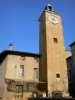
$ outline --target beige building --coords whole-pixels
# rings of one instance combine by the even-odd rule
[[[51,5],[49,4],[48,4],[41,15],[39,19],[40,27],[40,33],[39,31],[40,35],[39,49],[41,56],[40,61],[39,76],[39,80],[42,81],[46,82],[47,84],[42,86],[41,85],[42,89],[46,89],[48,95],[55,91],[66,92],[68,91],[68,80],[67,71],[66,56],[64,44],[64,40],[62,26],[61,14],[58,13],[53,11],[52,9],[53,9]]]
[[[64,44],[64,40],[62,28],[61,14],[54,12],[52,6],[49,4],[48,4],[41,15],[39,19],[40,26],[39,33],[39,54],[30,53],[19,51],[13,51],[12,48],[13,45],[11,44],[9,45],[10,49],[11,50],[7,50],[0,53],[0,96],[1,96],[3,100],[9,100],[13,99],[13,100],[21,97],[23,99],[27,98],[31,96],[32,92],[38,90],[38,89],[47,93],[47,96],[51,96],[53,92],[61,93],[62,96],[68,92],[68,80],[67,73],[66,56]]]
[[[35,91],[37,87],[39,80],[39,59],[40,55],[39,54],[27,53],[28,52],[13,51],[12,52],[11,47],[10,45],[10,50],[3,51],[0,55],[0,96],[1,96],[3,100],[13,100],[13,98],[20,98],[20,97],[25,99],[28,94],[28,97],[31,96],[31,92]]]

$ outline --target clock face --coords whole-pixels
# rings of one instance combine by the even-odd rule
[[[53,15],[49,17],[49,19],[53,24],[57,24],[58,22],[58,20],[56,16]]]

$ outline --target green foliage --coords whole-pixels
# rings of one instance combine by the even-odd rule
[[[62,93],[64,91],[60,90],[55,90],[51,93]]]
[[[37,94],[37,95],[41,93],[41,91],[39,90],[34,91],[33,93]]]

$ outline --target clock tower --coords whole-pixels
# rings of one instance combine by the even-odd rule
[[[64,93],[68,92],[68,81],[67,72],[66,57],[64,44],[64,40],[62,27],[61,14],[58,13],[53,11],[53,9],[51,5],[49,3],[45,8],[39,19],[39,25],[40,27],[39,34],[40,32],[39,37],[39,49],[40,49],[39,51],[41,55],[40,61],[39,76],[39,80],[46,83],[42,84],[41,83],[41,88],[42,90],[46,90],[46,91],[48,95],[51,94],[51,93],[57,91],[55,92],[60,92]]]

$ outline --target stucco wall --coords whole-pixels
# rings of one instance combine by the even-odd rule
[[[26,81],[30,81],[34,80],[34,68],[38,68],[39,66],[39,59],[38,62],[33,58],[35,57],[25,57],[25,60],[23,60],[22,61],[21,56],[13,55],[8,55],[8,59],[7,63],[6,74],[5,78],[10,79],[18,79]],[[20,76],[20,65],[24,65],[24,77]],[[38,74],[38,73],[37,72],[37,74]],[[39,76],[38,75],[38,77],[39,77]]]
[[[5,82],[5,72],[7,64],[7,57],[3,58],[5,59],[0,63],[0,96],[2,96],[4,91],[4,88],[5,84],[4,86]]]

